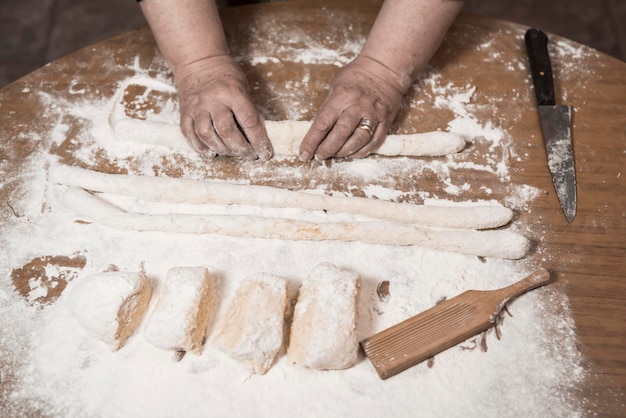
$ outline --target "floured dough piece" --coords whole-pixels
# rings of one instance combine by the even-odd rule
[[[287,301],[287,283],[285,279],[276,275],[261,273],[252,276],[241,283],[224,316],[218,321],[212,343],[219,350],[244,364],[251,373],[263,374],[269,369],[282,346],[284,326],[284,318]]]
[[[109,345],[114,350],[121,348],[140,322],[149,304],[151,296],[151,289],[145,274],[138,272],[102,272],[81,278],[72,290],[69,296],[69,306],[74,316],[82,327],[87,333]]]
[[[360,287],[360,278],[358,274],[342,270],[329,263],[321,263],[312,270],[301,286],[294,312],[287,355],[289,360],[299,365],[315,369],[330,370],[349,368],[356,363],[358,354],[358,341],[356,328],[357,310]]]
[[[213,310],[215,301],[215,286],[206,267],[176,267],[168,270],[166,277],[161,287],[154,309],[150,315],[143,335],[147,341],[156,347],[167,350],[190,352],[200,354],[206,334],[208,321]]]

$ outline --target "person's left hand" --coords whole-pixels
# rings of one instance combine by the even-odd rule
[[[381,145],[385,139],[389,128],[398,113],[403,95],[406,89],[400,81],[401,77],[380,63],[370,58],[360,56],[337,73],[331,85],[328,96],[315,117],[311,127],[301,143],[299,156],[302,161],[307,161],[314,157],[321,160],[333,157],[344,157],[361,158],[367,156]]]

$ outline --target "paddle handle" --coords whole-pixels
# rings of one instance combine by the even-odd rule
[[[493,316],[497,315],[500,311],[508,302],[524,293],[554,281],[554,276],[553,278],[547,269],[543,268],[539,268],[523,279],[513,284],[503,288],[489,292],[493,298],[500,300],[500,302]]]

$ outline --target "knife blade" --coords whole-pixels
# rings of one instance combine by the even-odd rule
[[[548,166],[551,173],[553,184],[563,212],[568,222],[572,222],[576,214],[576,183],[571,128],[572,110],[571,106],[556,104],[552,70],[548,52],[548,36],[539,29],[531,28],[525,33],[525,41],[535,93],[548,162]]]

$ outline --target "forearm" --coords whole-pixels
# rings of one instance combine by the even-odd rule
[[[207,58],[230,54],[224,34],[217,7],[213,0],[143,0],[140,4],[143,12],[152,30],[160,50],[177,79],[184,78],[186,74],[194,65]]]
[[[439,47],[449,27],[463,6],[463,0],[385,0],[360,56],[374,60],[395,74],[399,90],[404,94]]]

